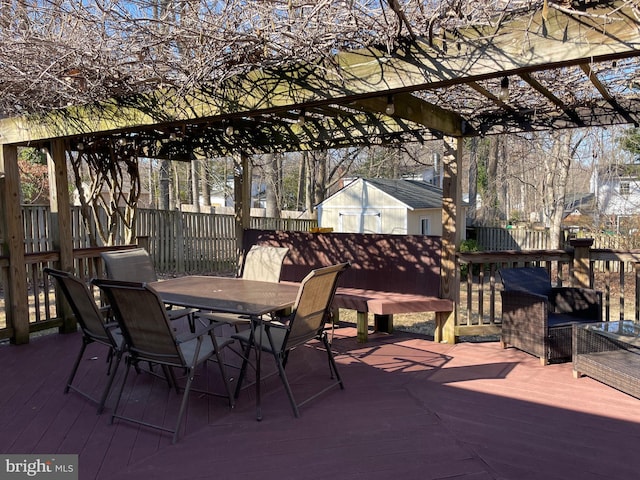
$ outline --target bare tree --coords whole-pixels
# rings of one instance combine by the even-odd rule
[[[136,219],[135,212],[140,194],[140,179],[137,159],[130,145],[113,144],[107,153],[84,149],[77,154],[68,155],[73,170],[84,223],[89,236],[91,245],[97,246],[99,237],[103,245],[113,245],[122,240],[127,244],[133,243],[136,230]],[[88,167],[89,174],[88,178],[82,175],[83,166]],[[118,238],[122,226],[124,238]],[[106,222],[100,217],[106,212]],[[95,225],[98,237],[95,236],[93,225]]]

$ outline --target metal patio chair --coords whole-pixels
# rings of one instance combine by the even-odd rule
[[[70,389],[75,391],[98,404],[97,414],[102,412],[122,357],[125,346],[122,335],[115,322],[107,323],[105,317],[106,309],[100,309],[88,287],[82,280],[67,272],[50,268],[44,268],[44,273],[55,279],[58,286],[58,291],[62,292],[74,315],[82,332],[82,345],[66,384],[64,392],[68,393]],[[105,346],[108,350],[107,360],[109,364],[107,371],[108,380],[99,399],[96,399],[73,384],[74,379],[87,346],[94,343]]]
[[[227,394],[203,392],[209,394],[227,397],[232,408],[234,404],[234,399],[221,355],[221,350],[234,341],[229,338],[222,338],[215,335],[213,331],[218,325],[214,324],[197,332],[184,335],[175,335],[162,300],[155,290],[144,283],[94,279],[93,283],[101,289],[109,300],[114,316],[119,325],[127,344],[126,357],[126,370],[112,414],[111,421],[117,418],[173,433],[172,443],[178,439],[181,422],[184,415],[196,368],[211,359],[216,359]],[[137,367],[141,362],[162,366],[168,382],[179,392],[179,387],[173,369],[177,368],[186,372],[186,382],[183,388],[184,392],[174,429],[158,424],[152,424],[141,419],[125,416],[118,412],[124,389],[131,366]]]
[[[134,248],[115,251],[102,252],[101,257],[105,265],[107,278],[113,280],[133,282],[148,283],[159,281],[151,258],[148,252],[143,248]],[[167,306],[169,318],[174,321],[185,317],[188,322],[190,331],[195,331],[194,316],[196,309],[185,308],[173,309],[171,305]]]
[[[244,330],[231,336],[240,341],[244,348],[244,357],[236,388],[236,396],[239,394],[248,363],[248,359],[252,348],[258,347],[263,351],[272,354],[295,416],[299,418],[299,408],[316,397],[337,385],[344,388],[325,330],[325,323],[329,315],[339,276],[343,272],[350,266],[348,262],[314,270],[307,275],[301,283],[295,304],[290,315],[277,321],[265,321],[258,324],[255,329]],[[331,376],[334,381],[317,393],[301,402],[297,403],[293,395],[285,370],[292,351],[312,340],[319,340],[323,345],[328,357]]]
[[[285,258],[289,251],[287,247],[279,247],[254,245],[247,253],[242,264],[242,269],[241,278],[247,280],[252,280],[276,283],[280,281],[282,266]],[[232,325],[236,330],[243,325],[248,325],[250,321],[250,317],[235,314],[220,312],[199,312],[196,317],[213,322],[219,322]]]

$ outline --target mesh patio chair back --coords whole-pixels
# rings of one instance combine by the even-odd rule
[[[233,398],[220,353],[221,349],[230,344],[233,340],[216,337],[213,333],[214,325],[200,331],[186,335],[175,335],[167,312],[161,298],[156,291],[144,283],[94,279],[93,283],[103,291],[109,301],[115,317],[119,324],[127,344],[127,368],[111,419],[119,418],[173,433],[173,444],[177,441],[181,422],[186,408],[188,396],[197,366],[214,357],[217,361],[226,389],[224,396],[228,398],[230,406],[233,406]],[[180,409],[174,429],[159,425],[150,424],[145,421],[119,415],[117,411],[131,365],[137,366],[140,362],[161,365],[168,381],[179,390],[172,368],[177,367],[187,372],[187,377]]]
[[[344,387],[324,328],[325,322],[329,317],[331,306],[340,274],[350,266],[348,262],[314,270],[307,275],[301,283],[291,315],[284,319],[282,324],[268,322],[261,324],[254,329],[242,331],[232,336],[245,346],[244,359],[236,388],[236,397],[240,392],[251,349],[255,347],[272,354],[275,360],[278,372],[286,391],[295,416],[299,418],[299,407],[305,404],[338,384],[342,390]],[[285,371],[291,351],[313,339],[321,340],[327,355],[331,378],[335,380],[315,394],[300,402],[296,402]]]
[[[287,348],[291,348],[304,343],[318,336],[324,329],[325,323],[330,314],[331,305],[336,291],[339,275],[349,267],[348,262],[332,266],[314,270],[302,280],[297,299],[292,312],[292,317],[289,323],[288,336],[286,340]]]
[[[254,245],[247,253],[244,259],[241,278],[248,280],[261,281],[275,283],[279,283],[284,260],[290,249],[283,247],[262,246]],[[200,319],[213,322],[225,323],[234,326],[237,331],[240,326],[246,326],[249,322],[249,317],[229,313],[217,312],[205,313],[199,312],[198,316]]]
[[[152,260],[148,252],[142,248],[137,248],[118,251],[100,253],[105,265],[107,278],[112,280],[143,283],[150,283],[158,280]],[[171,306],[166,306],[170,320],[177,320],[183,318],[187,319],[191,332],[195,329],[193,313],[197,310],[193,309],[175,309]]]
[[[159,363],[181,367],[186,363],[175,340],[172,327],[163,303],[158,294],[144,283],[115,281],[93,281],[104,292],[109,302],[127,343],[130,354],[134,354],[137,360]]]
[[[124,344],[121,332],[114,323],[105,323],[105,316],[98,306],[86,284],[80,279],[67,272],[46,267],[43,271],[55,280],[59,288],[70,307],[83,334],[83,340],[81,348],[65,388],[65,394],[71,389],[98,403],[98,413],[102,412],[123,353]],[[108,347],[108,357],[109,367],[106,374],[110,377],[102,393],[101,397],[97,400],[73,384],[80,362],[88,345],[95,342]]]
[[[289,251],[287,247],[279,247],[254,245],[247,253],[243,262],[242,279],[270,282],[275,283],[279,282],[283,263],[285,258]]]
[[[158,280],[153,263],[149,254],[144,248],[125,249],[124,250],[100,253],[105,265],[107,278],[115,280],[119,280],[133,282],[153,282]]]

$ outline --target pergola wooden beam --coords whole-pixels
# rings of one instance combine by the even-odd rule
[[[521,78],[555,105],[565,112],[570,119],[579,127],[583,127],[586,125],[573,109],[568,108],[566,104],[534,78],[532,77],[530,73],[525,72],[520,74]]]
[[[465,120],[459,115],[443,108],[425,101],[409,93],[399,93],[394,95],[389,94],[385,97],[373,97],[354,101],[352,104],[355,108],[360,108],[370,111],[385,113],[387,107],[390,101],[393,106],[394,112],[391,116],[395,118],[402,118],[450,136],[459,136],[468,135],[472,132],[465,130]]]
[[[460,29],[443,39],[435,39],[431,45],[427,40],[416,39],[390,54],[373,48],[337,54],[332,62],[300,64],[287,68],[254,71],[243,77],[233,78],[219,88],[202,88],[186,98],[172,90],[163,90],[124,99],[116,99],[91,106],[71,107],[45,115],[0,120],[0,142],[24,144],[54,138],[137,129],[175,122],[206,121],[210,119],[270,113],[294,109],[359,101],[389,93],[394,94],[434,89],[510,75],[640,55],[640,33],[630,5],[622,0],[609,5],[610,17],[573,15],[551,8],[545,21],[540,11],[522,18],[514,18],[494,27],[471,27]],[[595,8],[594,13],[606,11]]]
[[[627,110],[622,108],[620,105],[610,93],[605,86],[600,80],[589,64],[580,64],[581,70],[586,74],[588,78],[604,99],[624,118],[630,123],[637,125],[638,121],[630,115]]]

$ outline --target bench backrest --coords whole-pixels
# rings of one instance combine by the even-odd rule
[[[245,231],[243,239],[245,252],[253,245],[269,245],[289,248],[289,253],[284,262],[280,281],[291,281],[300,282],[311,270],[348,261],[352,266],[340,277],[339,286],[393,292],[398,292],[439,297],[440,278],[441,238],[434,236],[377,234],[292,232],[249,229]]]

